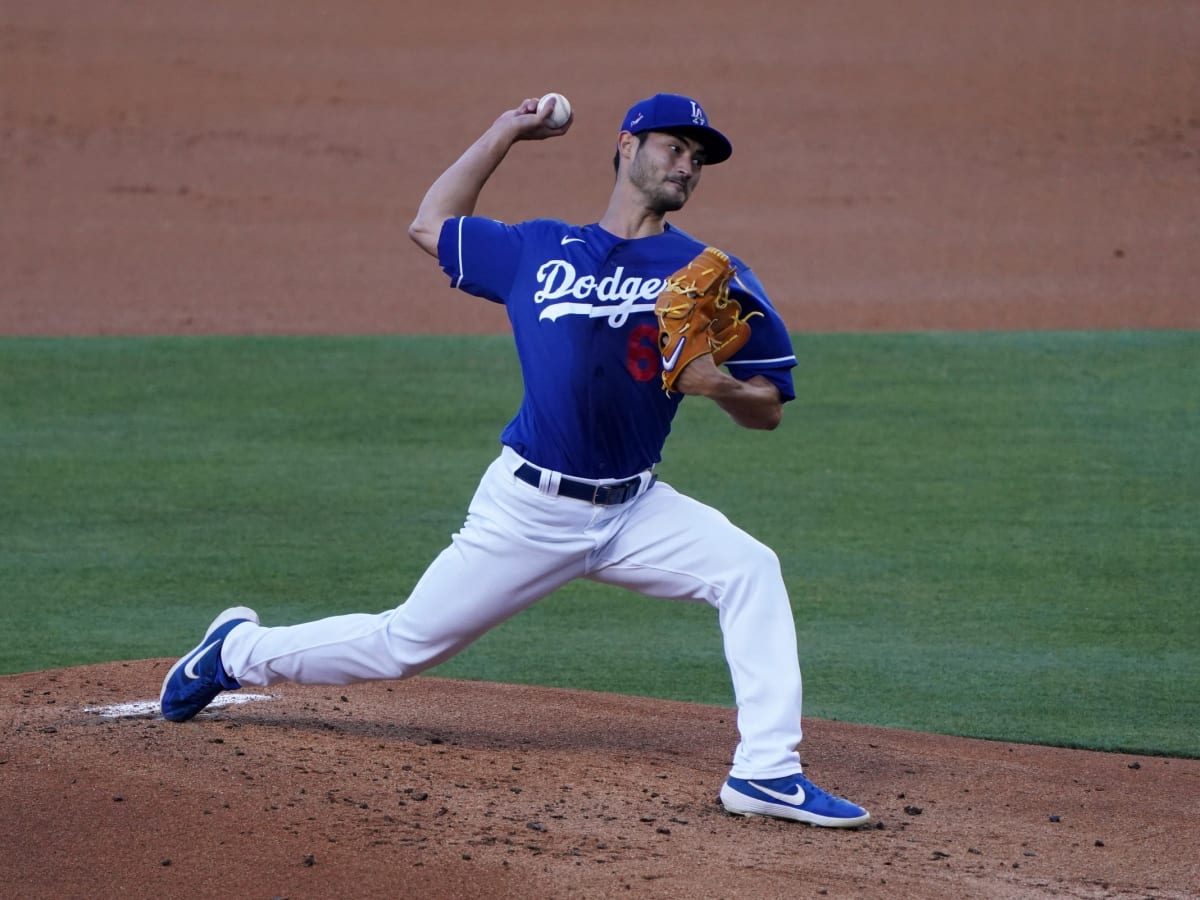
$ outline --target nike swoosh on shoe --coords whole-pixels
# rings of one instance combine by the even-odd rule
[[[800,785],[796,785],[793,793],[787,794],[775,791],[760,784],[753,782],[749,782],[755,789],[768,796],[781,802],[791,805],[800,806],[805,802],[806,795],[803,789]]]
[[[196,667],[200,660],[212,649],[220,644],[221,640],[216,640],[204,647],[189,660],[185,665],[183,671],[184,676],[193,681],[199,677]]]

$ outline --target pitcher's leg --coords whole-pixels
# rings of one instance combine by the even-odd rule
[[[737,705],[740,741],[734,756],[732,774],[741,777],[769,778],[799,772],[802,688],[793,616],[776,553],[732,524],[723,514],[660,483],[639,499],[589,571],[590,578],[666,599],[704,601],[716,607]]]
[[[336,616],[300,625],[270,628],[247,623],[234,628],[225,640],[221,658],[229,675],[244,685],[268,685],[282,680],[312,684],[345,684],[353,681],[408,678],[451,657],[487,631],[581,573],[590,541],[565,539],[552,543],[536,540],[536,534],[551,526],[545,517],[555,513],[540,494],[492,466],[476,493],[465,525],[422,576],[406,602],[390,612]],[[521,504],[532,499],[534,506],[526,509]]]
[[[730,580],[717,609],[738,710],[738,723],[741,740],[735,752],[731,772],[734,776],[768,778],[801,770],[798,746],[801,740],[802,681],[793,616],[776,555],[757,541],[755,549],[747,548],[746,570]]]

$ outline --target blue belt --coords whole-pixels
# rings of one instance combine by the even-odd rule
[[[567,478],[561,476],[556,494],[596,505],[615,505],[624,503],[636,497],[641,488],[641,479],[637,477],[624,481],[607,484],[596,485]],[[526,462],[516,470],[515,476],[522,481],[534,487],[540,487],[542,471]],[[652,475],[648,483],[647,488],[656,480],[657,476]]]

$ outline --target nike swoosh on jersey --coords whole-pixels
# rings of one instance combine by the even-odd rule
[[[796,785],[793,793],[787,794],[775,791],[755,782],[750,782],[755,789],[781,802],[791,805],[799,806],[803,804],[806,798],[804,790],[800,785]]]
[[[564,246],[572,242],[587,243],[584,239],[573,237],[566,236],[561,239],[560,245]]]
[[[196,668],[197,663],[213,648],[220,644],[220,640],[212,642],[197,653],[184,665],[184,675],[188,678],[193,680],[199,678]]]
[[[675,349],[672,353],[670,358],[663,357],[663,367],[665,371],[669,372],[673,371],[679,359],[685,343],[686,343],[686,336],[681,338]]]

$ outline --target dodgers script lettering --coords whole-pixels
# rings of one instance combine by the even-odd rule
[[[591,317],[607,317],[611,326],[615,328],[623,325],[632,312],[653,311],[654,303],[666,280],[659,278],[626,277],[624,267],[617,267],[612,274],[599,279],[592,275],[578,276],[575,267],[564,259],[546,261],[537,271],[537,280],[541,288],[534,293],[534,302],[539,305],[566,298],[570,301],[549,304],[544,307],[538,318],[553,321],[565,315],[585,315]],[[617,304],[600,306],[596,304]]]

